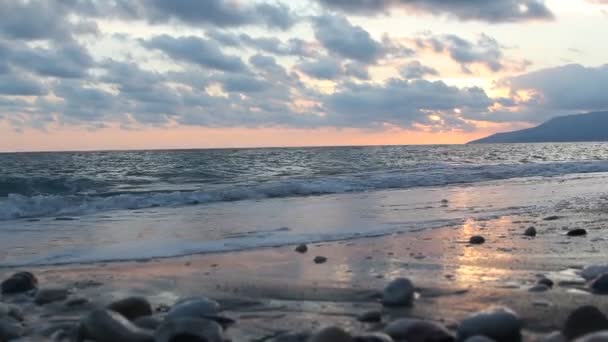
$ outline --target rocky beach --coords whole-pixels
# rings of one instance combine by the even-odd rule
[[[608,242],[602,234],[608,214],[602,207],[593,211],[563,208],[552,216],[504,216],[492,220],[468,221],[463,225],[353,240],[225,253],[123,262],[37,267],[26,269],[2,268],[3,289],[0,322],[1,340],[42,341],[93,340],[98,341],[480,341],[604,341],[607,333],[590,334],[608,330],[608,320],[604,314],[608,305],[605,252]]]

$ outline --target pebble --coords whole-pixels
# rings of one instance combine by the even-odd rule
[[[582,306],[573,311],[567,318],[562,333],[569,340],[591,333],[603,330],[608,330],[608,318],[597,308],[593,306]]]
[[[495,340],[485,336],[481,336],[477,335],[479,336],[475,336],[467,338],[464,342],[495,342]]]
[[[576,339],[572,342],[604,342],[608,341],[608,331],[602,331],[595,333],[586,335]]]
[[[524,232],[524,234],[525,236],[534,237],[537,235],[537,232],[535,227],[528,227]]]
[[[567,232],[567,236],[583,236],[587,235],[587,231],[586,230],[581,228],[576,228],[578,229],[574,229]]]
[[[581,273],[581,275],[586,281],[590,281],[605,273],[608,273],[608,265],[593,265],[585,267]]]
[[[608,273],[604,273],[593,280],[589,285],[592,290],[595,294],[608,294]]]
[[[382,303],[386,306],[411,306],[414,299],[415,289],[412,283],[409,279],[405,278],[397,278],[392,281],[385,287],[383,292]]]
[[[24,319],[23,313],[20,308],[14,305],[4,304],[5,303],[0,303],[0,319],[9,318],[19,321],[23,321]]]
[[[152,307],[146,298],[140,297],[129,297],[114,302],[110,304],[107,308],[111,310],[119,313],[126,318],[132,321],[140,317],[153,315]]]
[[[532,292],[545,292],[551,289],[546,285],[542,284],[538,284],[532,287],[527,291]]]
[[[545,221],[552,221],[557,220],[561,218],[560,216],[552,215],[554,216],[549,216],[542,219]]]
[[[323,256],[316,256],[313,261],[315,262],[313,263],[320,264],[325,263],[327,260],[327,258]]]
[[[2,294],[12,294],[26,292],[37,288],[38,282],[36,277],[32,273],[28,272],[19,272],[14,274],[10,277],[1,283],[1,290]]]
[[[37,305],[43,305],[67,299],[69,292],[67,289],[61,288],[44,288],[46,289],[41,289],[37,291],[34,301]]]
[[[554,286],[554,282],[551,279],[543,277],[544,278],[540,278],[537,282],[538,285],[544,285],[550,288],[552,288]]]
[[[154,342],[190,341],[221,342],[224,342],[223,332],[221,326],[217,323],[210,320],[199,318],[179,318],[175,319],[169,319],[156,329]]]
[[[323,328],[313,334],[309,340],[309,342],[351,342],[354,340],[349,333],[338,327],[331,326],[329,327]]]
[[[443,326],[435,322],[405,318],[396,320],[385,327],[384,332],[395,340],[399,341],[418,342],[447,342],[454,341],[454,338],[448,330]]]
[[[195,297],[193,298],[187,298],[179,301],[171,308],[167,314],[167,319],[188,318],[205,318],[216,317],[220,311],[220,305],[215,301],[205,297]]]
[[[374,323],[381,322],[382,320],[382,313],[379,311],[368,311],[358,316],[357,319],[358,321],[368,323]]]
[[[485,243],[485,238],[483,236],[475,235],[477,236],[472,236],[469,241],[472,244],[481,244]]]
[[[559,331],[555,331],[551,333],[546,335],[541,339],[540,338],[540,342],[567,342],[567,340],[563,334]]]
[[[91,312],[81,321],[80,334],[82,338],[94,340],[98,342],[113,342],[117,341],[130,342],[149,342],[153,341],[153,337],[152,332],[140,328],[136,326],[120,314],[110,310],[99,309]]]
[[[514,342],[521,341],[521,333],[522,323],[518,315],[508,308],[494,308],[488,310],[476,313],[463,320],[458,327],[458,336],[459,340],[465,340],[470,337],[479,335],[491,338],[498,342]]]
[[[144,329],[155,330],[163,323],[163,320],[157,316],[142,316],[133,320],[133,323],[137,326]]]
[[[24,335],[25,329],[21,326],[22,325],[11,319],[0,319],[0,341],[7,341],[11,340],[16,339]]]
[[[75,297],[68,300],[65,304],[65,305],[69,307],[73,307],[85,305],[89,303],[91,301],[87,298],[78,296],[80,297]]]
[[[295,249],[296,252],[301,253],[306,253],[308,250],[308,248],[306,244],[299,244]]]
[[[368,333],[361,335],[355,336],[353,340],[355,342],[393,342],[393,339],[388,335],[383,333],[379,333],[377,332],[375,333]]]

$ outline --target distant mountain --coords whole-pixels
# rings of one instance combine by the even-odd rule
[[[511,132],[499,133],[477,140],[469,142],[469,144],[494,143],[518,143],[541,142],[572,142],[595,141],[608,141],[608,112],[595,112],[589,113],[563,116],[554,118],[536,127]]]

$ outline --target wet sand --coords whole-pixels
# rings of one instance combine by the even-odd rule
[[[379,325],[359,323],[356,319],[357,315],[370,310],[382,310],[385,323],[397,317],[412,317],[436,320],[451,328],[470,313],[496,305],[505,305],[515,310],[523,318],[526,340],[533,340],[545,333],[561,328],[567,315],[580,305],[593,304],[602,309],[608,308],[608,297],[591,294],[577,273],[586,265],[607,263],[605,254],[608,244],[604,228],[608,218],[608,211],[596,205],[593,209],[568,206],[555,213],[560,217],[554,220],[543,220],[544,216],[507,216],[483,221],[467,220],[461,225],[362,239],[310,245],[306,254],[295,253],[294,246],[247,251],[129,262],[28,268],[39,277],[40,287],[59,286],[72,288],[72,296],[84,296],[92,300],[91,305],[68,310],[62,302],[39,307],[31,305],[23,310],[33,317],[51,316],[54,321],[76,322],[80,315],[91,307],[134,294],[146,296],[154,306],[171,305],[180,297],[199,295],[214,298],[224,305],[227,315],[238,322],[228,330],[234,341],[265,341],[286,331],[304,331],[335,323],[352,331],[365,331],[377,329]],[[378,295],[389,280],[403,276],[411,279],[417,287],[418,296],[412,308],[392,309],[382,308]],[[542,274],[556,282],[555,287],[547,292],[535,293],[528,291]],[[585,228],[589,234],[581,237],[568,237],[566,231],[575,228]],[[471,235],[482,235],[487,239],[484,245],[469,245],[468,240]],[[538,232],[536,237],[527,237],[522,234],[528,226],[535,226]],[[17,269],[0,269],[0,278],[4,279]],[[327,263],[314,264],[315,255],[328,257]]]

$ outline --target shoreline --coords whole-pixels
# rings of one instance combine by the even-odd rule
[[[367,310],[380,310],[387,322],[403,316],[438,321],[450,327],[474,312],[498,305],[505,305],[516,311],[523,318],[525,341],[533,340],[562,326],[568,314],[580,306],[592,303],[601,307],[608,307],[608,297],[589,294],[583,280],[575,274],[587,265],[601,264],[604,258],[600,251],[608,247],[608,241],[602,238],[600,224],[590,228],[590,222],[602,222],[604,215],[599,214],[589,221],[568,217],[547,221],[537,217],[514,216],[479,222],[469,221],[462,226],[441,228],[355,240],[310,244],[307,253],[301,254],[294,251],[292,246],[235,252],[111,263],[32,267],[27,269],[38,277],[41,287],[71,288],[72,295],[95,299],[91,305],[103,305],[129,295],[144,295],[155,307],[170,306],[179,298],[194,296],[206,296],[228,304],[226,314],[238,322],[230,331],[235,341],[260,339],[280,332],[291,326],[293,330],[311,331],[325,325],[338,325],[352,331],[366,331],[372,326],[358,322],[356,317]],[[398,277],[407,277],[413,281],[419,296],[410,309],[386,309],[378,302],[378,295],[389,281]],[[529,291],[541,274],[556,282],[554,289],[540,293]],[[584,237],[568,237],[562,227],[566,224],[571,228],[586,227],[589,233]],[[61,312],[61,302],[35,308],[35,311]],[[467,244],[468,236],[483,234],[487,241],[482,245]],[[523,227],[535,225],[539,233],[533,238],[523,236]],[[0,269],[0,278],[5,279],[17,269]],[[313,258],[318,255],[327,256],[327,262],[315,265]]]

